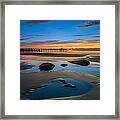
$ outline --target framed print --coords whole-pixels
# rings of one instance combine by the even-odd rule
[[[118,93],[119,85],[119,60],[118,62],[119,52],[119,1],[80,1],[30,1],[2,2],[2,11],[1,18],[2,22],[1,27],[1,49],[2,53],[1,58],[1,96],[1,118],[16,119],[82,119],[110,119],[119,119],[119,91]]]

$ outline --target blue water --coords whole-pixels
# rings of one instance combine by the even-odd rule
[[[30,93],[27,93],[29,94],[25,96],[25,99],[30,99],[34,100],[47,99],[56,98],[65,97],[74,96],[81,95],[86,93],[95,87],[94,86],[94,85],[83,80],[75,80],[71,78],[64,78],[65,81],[70,84],[74,85],[77,88],[64,87],[65,84],[59,81],[62,78],[53,78],[49,84],[48,82],[48,85],[44,87],[40,87],[36,88],[32,91],[30,89]]]
[[[70,72],[68,71],[73,72],[78,72],[85,73],[97,76],[99,77],[100,75],[100,66],[99,65],[91,64],[87,66],[82,66],[67,62],[68,61],[60,61],[56,62],[50,62],[48,63],[53,63],[55,66],[53,70],[50,71],[66,71]],[[41,61],[33,60],[29,63],[36,66],[31,68],[32,69],[21,70],[21,72],[31,73],[34,72],[39,72],[40,71],[38,67],[39,65],[43,63],[47,62],[49,61]],[[69,65],[65,67],[59,66],[64,63]]]

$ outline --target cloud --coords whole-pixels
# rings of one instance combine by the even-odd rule
[[[90,21],[79,25],[76,27],[88,27],[100,24],[100,20],[92,20]]]
[[[100,43],[100,40],[98,39],[94,40],[82,40],[81,42],[81,40],[78,42],[87,43]]]
[[[34,35],[20,35],[23,37],[34,37],[43,36],[45,35],[40,34],[36,34]]]
[[[59,42],[59,40],[46,40],[42,41],[36,41],[31,43],[36,44],[44,44],[42,43],[47,44],[52,44],[50,43],[54,44],[55,42],[55,44]]]
[[[97,36],[92,36],[96,38],[101,37],[99,35]]]
[[[46,23],[50,21],[51,20],[26,20],[25,23],[29,25],[33,25],[37,24]]]
[[[50,49],[54,48],[100,48],[100,41],[98,40],[89,40],[75,41],[58,42],[57,40],[53,41],[48,41],[38,42],[26,43],[22,43],[21,41],[21,48],[52,48]],[[94,49],[90,49],[92,50]]]
[[[64,41],[64,42],[62,42],[58,40],[44,40],[44,41],[34,41],[34,42],[26,43],[26,44],[43,44],[44,43],[44,44],[76,44],[76,43],[84,43],[84,44],[88,44],[88,43],[99,43],[100,41],[99,40],[84,40],[84,39],[77,39],[76,41]],[[21,42],[22,43],[22,42]],[[25,43],[24,44],[25,44]]]
[[[84,35],[72,35],[75,36],[86,36]]]
[[[72,36],[86,36],[91,35],[89,36],[98,34],[100,33],[94,33],[90,34],[77,34]]]
[[[20,38],[20,40],[27,40],[35,37],[26,37],[24,38]]]
[[[37,41],[26,43],[28,42],[21,42],[21,44],[44,44],[42,43],[47,44],[54,44],[55,42],[55,44],[59,42],[59,40],[47,40],[39,41],[35,40]]]
[[[78,39],[74,41],[62,41],[55,39],[56,40],[52,39],[54,40],[50,39],[52,40],[42,40],[28,41],[27,42],[23,41],[25,42],[21,41],[21,45],[22,43],[27,44],[63,44],[76,43],[81,42],[79,41],[84,39]],[[30,38],[24,38],[20,39],[23,40],[30,39]],[[30,37],[32,38],[34,37]]]

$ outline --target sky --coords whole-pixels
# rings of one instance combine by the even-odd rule
[[[20,42],[21,48],[99,48],[100,46],[100,21],[98,20],[21,20],[20,23]]]

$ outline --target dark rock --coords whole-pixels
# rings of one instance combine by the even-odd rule
[[[76,88],[76,86],[72,84],[68,83],[69,84],[65,84],[64,87]]]
[[[91,63],[87,60],[83,59],[82,60],[74,61],[68,61],[71,63],[83,66],[87,66]]]
[[[67,64],[61,64],[62,68],[63,67],[67,66]]]
[[[44,63],[40,65],[39,68],[41,71],[47,71],[51,70],[56,66],[54,64],[50,63]]]
[[[93,57],[88,59],[92,62],[96,62],[100,63],[100,56],[93,56]]]
[[[60,78],[59,81],[64,84],[68,84],[67,83],[63,78]]]

